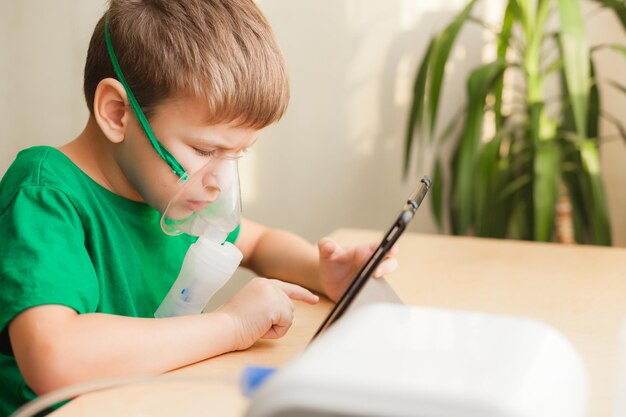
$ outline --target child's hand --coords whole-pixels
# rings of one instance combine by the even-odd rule
[[[292,300],[298,300],[313,304],[317,303],[319,297],[303,287],[277,280],[262,278],[255,278],[243,288],[226,304],[218,310],[232,317],[237,333],[237,338],[234,349],[239,350],[246,349],[254,344],[259,338],[270,339],[276,339],[282,337],[290,327],[293,321],[294,307]]]
[[[320,259],[319,270],[319,278],[322,289],[331,300],[336,301],[348,286],[350,281],[357,273],[378,246],[379,243],[358,245],[346,248],[342,248],[330,238],[323,238],[318,243]],[[397,267],[397,261],[393,256],[398,252],[395,245],[389,252],[385,260],[379,265],[374,274],[374,277],[379,277],[394,272]]]

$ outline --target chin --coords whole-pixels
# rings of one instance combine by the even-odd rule
[[[181,204],[175,206],[171,205],[164,214],[165,214],[168,219],[173,220],[183,220],[187,218],[193,214],[195,211],[188,208]]]

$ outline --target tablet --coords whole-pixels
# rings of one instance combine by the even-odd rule
[[[402,210],[376,249],[357,274],[333,307],[313,337],[311,341],[320,335],[344,314],[365,285],[376,269],[404,231],[414,216],[429,189],[431,185],[432,181],[429,177],[423,177],[417,187],[407,201]]]

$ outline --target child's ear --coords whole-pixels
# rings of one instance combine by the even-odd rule
[[[112,78],[107,78],[100,81],[96,89],[94,97],[93,109],[95,119],[103,133],[112,143],[119,143],[124,140],[126,131],[128,125],[127,102],[127,97],[126,92],[122,84],[118,81]]]

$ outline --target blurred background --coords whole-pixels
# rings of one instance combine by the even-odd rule
[[[423,148],[406,181],[402,179],[404,139],[415,74],[431,37],[443,29],[466,4],[465,0],[296,0],[258,0],[258,4],[271,23],[285,56],[291,77],[292,98],[288,112],[279,123],[265,130],[255,148],[241,161],[244,215],[262,223],[294,231],[312,242],[342,227],[386,229],[419,178],[432,171],[432,154]],[[4,173],[20,149],[36,145],[58,146],[74,138],[84,127],[88,114],[82,94],[82,71],[89,38],[96,22],[107,6],[103,0],[0,0],[0,174]],[[470,70],[494,54],[495,45],[486,30],[477,25],[464,26],[446,67],[446,77],[440,105],[439,126],[446,126],[466,97],[465,81]],[[626,144],[611,124],[600,126],[609,138],[601,143],[601,165],[612,225],[613,245],[626,247]],[[613,14],[583,1],[589,44],[624,43],[624,30]],[[597,73],[620,82],[626,73],[626,58],[608,51],[596,54]],[[601,97],[602,105],[618,118],[626,121],[626,96],[615,90],[605,90]],[[499,22],[504,8],[502,0],[482,0],[473,13],[488,21]],[[424,205],[411,227],[412,232],[438,233],[429,205]]]

